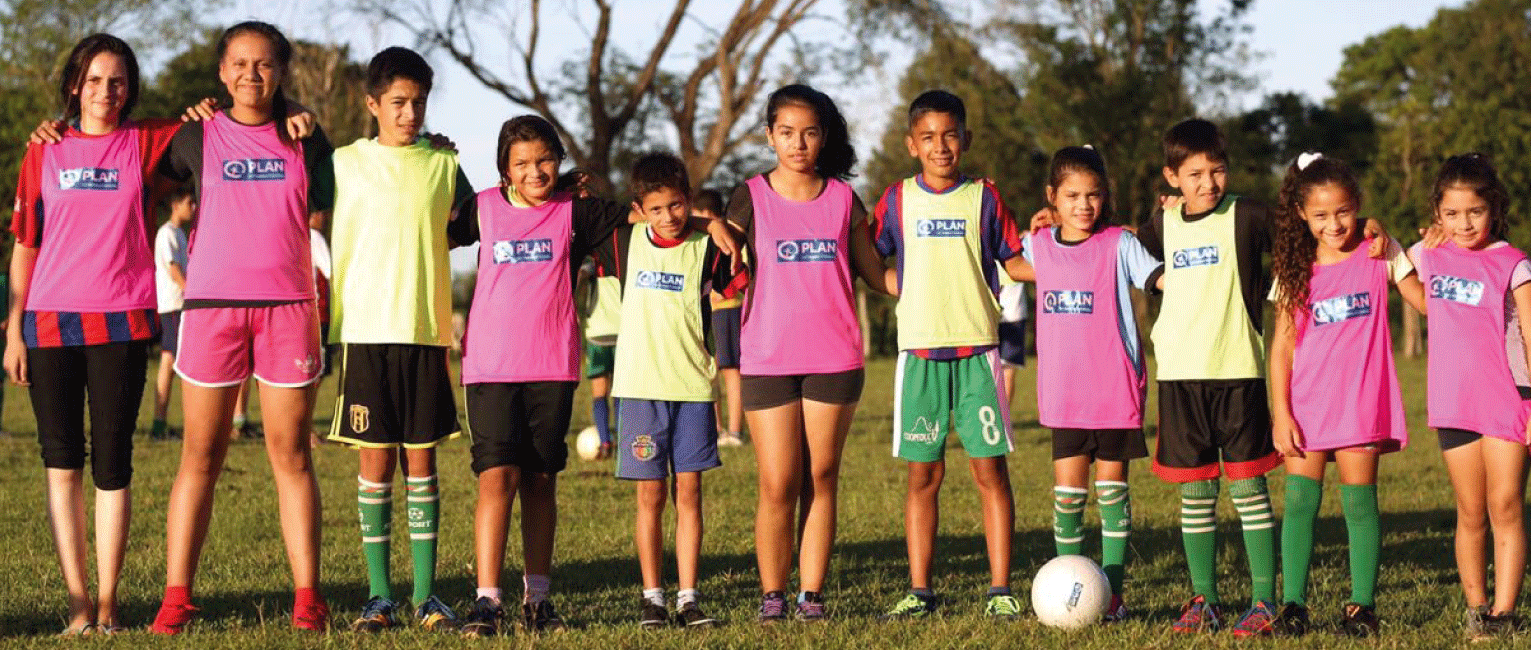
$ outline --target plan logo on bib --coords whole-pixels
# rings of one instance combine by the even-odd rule
[[[70,169],[61,169],[58,173],[59,190],[93,190],[116,191],[119,186],[119,170],[102,168],[85,167]]]
[[[923,238],[927,237],[948,238],[965,238],[967,221],[960,219],[919,219],[917,223],[917,236]]]
[[[1429,289],[1429,297],[1475,306],[1479,304],[1483,296],[1485,285],[1480,281],[1443,275],[1435,275],[1430,278]]]
[[[504,240],[494,242],[492,252],[495,264],[502,264],[509,263],[514,264],[525,263],[548,262],[553,259],[552,244],[552,239],[535,239],[531,240]]]
[[[838,241],[833,239],[795,239],[791,240],[778,240],[776,245],[777,257],[777,262],[819,262],[834,261],[838,251]]]
[[[1173,268],[1177,269],[1219,264],[1220,259],[1219,248],[1215,245],[1204,246],[1184,249],[1175,251],[1172,258]]]
[[[222,179],[228,181],[279,181],[285,179],[285,160],[281,159],[250,158],[226,160],[222,162]]]
[[[1372,315],[1372,297],[1369,291],[1347,295],[1332,297],[1314,302],[1311,308],[1314,325],[1324,325]]]
[[[1042,299],[1043,314],[1093,314],[1094,295],[1093,291],[1073,290],[1049,290],[1044,292]]]
[[[684,275],[654,271],[639,271],[636,276],[637,286],[643,289],[651,289],[674,292],[680,292],[684,290]]]

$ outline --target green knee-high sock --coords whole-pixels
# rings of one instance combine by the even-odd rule
[[[1281,527],[1281,562],[1283,581],[1283,601],[1306,606],[1305,597],[1314,542],[1314,527],[1322,500],[1322,484],[1314,479],[1289,473],[1285,480],[1285,507]]]
[[[379,597],[391,600],[389,577],[389,565],[392,504],[390,483],[374,483],[358,477],[359,490],[357,498],[363,550],[367,566],[370,588],[369,597]]]
[[[1215,577],[1216,569],[1216,527],[1215,514],[1218,491],[1217,479],[1181,483],[1181,519],[1182,539],[1194,593],[1203,596],[1209,604],[1218,604],[1219,598]]]
[[[1129,536],[1132,529],[1130,498],[1128,483],[1120,481],[1095,481],[1096,493],[1102,527],[1102,566],[1110,582],[1113,594],[1120,596],[1123,592],[1123,582],[1125,575],[1125,559]]]
[[[1348,534],[1352,588],[1351,601],[1364,606],[1375,606],[1374,595],[1380,559],[1380,526],[1376,485],[1342,485],[1340,489],[1342,503]]]
[[[1275,551],[1274,518],[1265,477],[1257,476],[1230,482],[1229,493],[1241,520],[1246,553],[1251,577],[1251,600],[1256,602],[1275,600]]]
[[[1077,555],[1082,553],[1083,532],[1083,515],[1088,493],[1086,489],[1081,487],[1055,486],[1054,493],[1054,531],[1055,547],[1057,555]]]
[[[417,607],[432,595],[436,567],[437,537],[439,522],[439,499],[437,478],[435,474],[425,477],[407,477],[408,521],[414,580],[413,602]]]

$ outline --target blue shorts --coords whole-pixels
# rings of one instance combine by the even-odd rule
[[[1017,366],[1024,366],[1026,359],[1026,334],[1027,318],[1016,322],[1000,322],[998,326],[999,342],[999,356],[1004,363]]]
[[[716,362],[719,369],[737,369],[740,365],[741,307],[713,310],[711,320]]]
[[[159,313],[161,325],[161,333],[160,346],[163,351],[169,352],[173,355],[178,352],[179,328],[182,313],[179,309],[175,311]]]
[[[674,473],[699,472],[721,466],[718,450],[713,402],[684,402],[621,398],[618,406],[619,440],[617,447],[617,478],[635,480],[661,480]]]

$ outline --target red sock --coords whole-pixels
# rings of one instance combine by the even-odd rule
[[[185,607],[191,605],[191,588],[188,586],[167,586],[163,597],[162,606],[175,607]]]

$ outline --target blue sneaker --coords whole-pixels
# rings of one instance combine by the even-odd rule
[[[361,633],[377,633],[389,628],[397,627],[399,623],[395,613],[397,606],[391,600],[378,596],[374,596],[368,600],[364,606],[360,616],[352,625],[352,630]]]
[[[432,595],[416,609],[415,617],[423,629],[435,632],[454,632],[460,629],[459,621],[452,610],[435,596]]]

